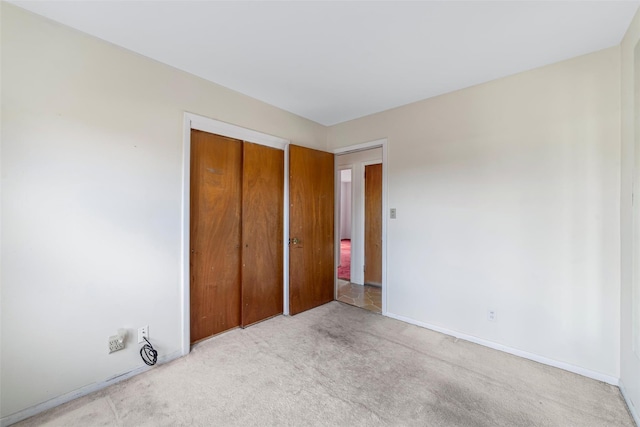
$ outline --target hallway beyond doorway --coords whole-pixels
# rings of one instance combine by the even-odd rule
[[[362,285],[354,284],[344,280],[338,279],[338,291],[337,300],[358,307],[377,313],[382,313],[381,294],[381,287],[366,285]]]

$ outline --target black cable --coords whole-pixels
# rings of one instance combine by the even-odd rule
[[[151,366],[155,365],[157,361],[158,353],[153,347],[147,338],[143,337],[147,343],[140,350],[140,354],[143,360],[147,365]]]

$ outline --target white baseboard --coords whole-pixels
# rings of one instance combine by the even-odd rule
[[[627,395],[626,389],[622,380],[620,380],[619,383],[619,387],[621,391],[622,395],[633,418],[637,426],[640,426],[640,417],[635,407],[634,406],[632,401],[628,397],[628,393]]]
[[[117,383],[149,370],[154,367],[144,365],[130,371],[98,383],[91,384],[41,403],[4,417],[0,419],[0,426],[5,427],[18,422],[47,410],[100,390]],[[183,352],[179,350],[158,358],[158,365],[164,364],[183,356]]]
[[[618,378],[538,355],[448,329],[426,323],[392,313],[386,312],[386,316],[408,323],[491,348],[571,372],[619,387],[631,414],[637,425],[640,426],[640,418],[636,409],[628,398],[623,382]],[[0,419],[0,426],[5,427],[55,407],[97,391],[152,369],[152,367],[146,365],[99,383],[94,383],[7,416]],[[184,355],[182,351],[178,350],[172,353],[159,358],[158,365],[170,362]]]
[[[613,385],[619,386],[619,378],[594,371],[538,355],[472,336],[452,330],[429,324],[402,316],[387,312],[387,316],[398,320],[438,332],[478,344],[487,347],[498,350],[521,357],[581,375]]]

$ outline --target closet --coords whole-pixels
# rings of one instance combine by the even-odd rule
[[[283,209],[284,177],[284,152],[278,149],[192,129],[191,136],[190,204],[190,330],[192,343],[238,326],[243,327],[282,313],[283,309]]]

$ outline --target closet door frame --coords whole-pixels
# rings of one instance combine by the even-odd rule
[[[181,272],[180,285],[181,291],[182,345],[181,351],[182,355],[188,354],[190,350],[190,237],[190,189],[191,129],[197,130],[280,149],[284,151],[283,220],[283,242],[287,242],[289,234],[289,198],[288,177],[289,173],[288,148],[290,141],[277,137],[191,113],[185,112],[184,116],[183,137],[182,203],[181,220],[182,224],[181,239]],[[289,264],[289,244],[283,244],[283,314],[289,315]]]

